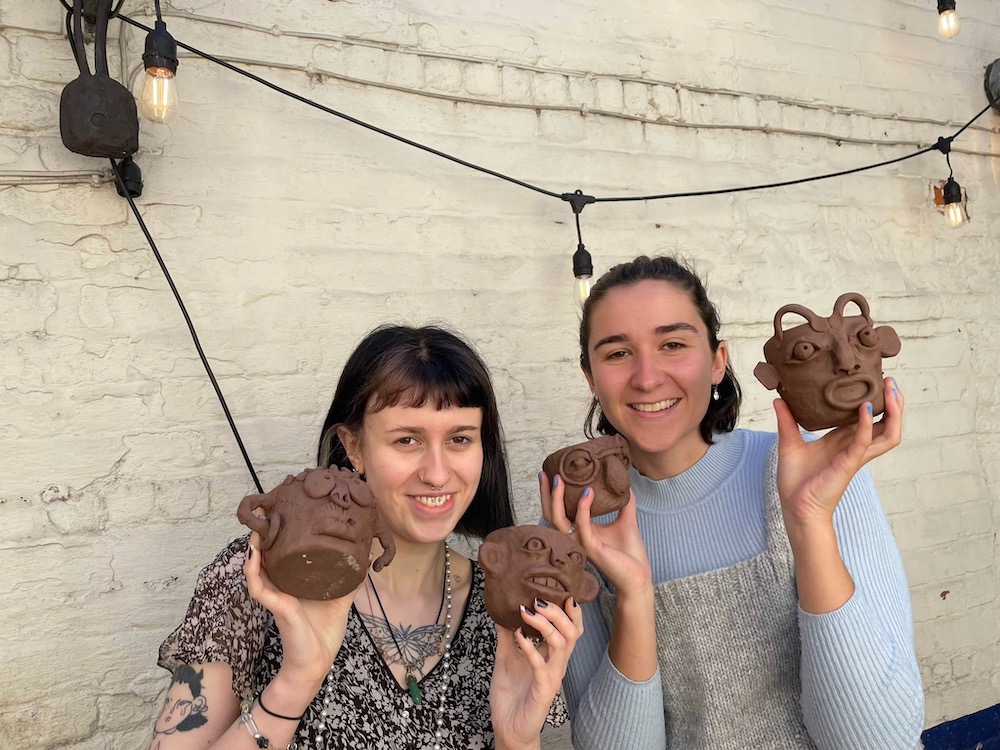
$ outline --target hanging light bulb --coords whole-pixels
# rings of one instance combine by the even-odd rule
[[[577,305],[581,310],[589,295],[591,290],[593,271],[592,259],[590,254],[582,243],[579,243],[576,251],[573,256],[573,271],[575,279],[574,290],[574,298]]]
[[[939,15],[938,24],[938,32],[942,37],[950,39],[955,37],[959,34],[961,29],[958,16],[956,10],[956,0],[938,0],[937,5]]]
[[[962,226],[969,220],[963,202],[963,198],[961,186],[955,181],[953,177],[949,177],[944,186],[943,191],[944,204],[946,221],[951,227],[956,228]]]
[[[157,19],[153,30],[147,35],[143,57],[146,73],[139,100],[139,110],[146,119],[158,123],[166,123],[175,119],[179,113],[179,101],[175,78],[178,63],[176,42],[167,30],[165,22]]]

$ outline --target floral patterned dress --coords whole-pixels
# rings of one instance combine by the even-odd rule
[[[417,707],[406,689],[398,685],[354,608],[350,611],[344,641],[325,683],[298,726],[294,742],[300,750],[433,750],[435,745],[452,750],[485,750],[495,747],[490,717],[489,690],[496,649],[496,627],[485,610],[484,573],[474,562],[472,589],[450,649],[450,668],[439,662],[419,682],[424,701]],[[172,672],[179,664],[226,662],[233,672],[233,692],[241,699],[252,699],[271,681],[282,663],[281,640],[270,613],[249,596],[243,572],[249,535],[233,540],[199,576],[192,600],[182,624],[164,641],[159,650],[159,664]],[[546,722],[558,726],[568,717],[562,697],[557,695]]]

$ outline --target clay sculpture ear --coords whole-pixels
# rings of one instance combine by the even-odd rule
[[[780,384],[777,370],[771,365],[765,362],[760,362],[753,371],[756,378],[769,390],[775,390]]]
[[[252,494],[243,498],[238,507],[237,515],[240,522],[259,534],[261,538],[261,549],[266,550],[270,549],[281,527],[280,517],[276,514],[270,514],[265,518],[256,515],[253,511],[262,507],[268,508],[271,499],[268,495]]]
[[[889,326],[880,326],[874,330],[878,337],[882,357],[892,357],[897,355],[901,348],[901,343],[895,330]]]
[[[479,549],[478,561],[487,573],[494,574],[499,574],[504,564],[504,554],[502,546],[495,542],[487,541],[482,543]]]
[[[583,577],[582,586],[579,595],[576,599],[578,603],[588,603],[594,601],[597,597],[599,593],[600,585],[595,576],[588,572],[586,572]]]

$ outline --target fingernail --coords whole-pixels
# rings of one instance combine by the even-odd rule
[[[537,477],[539,482],[541,482],[543,477],[543,473],[541,472],[539,472]]]
[[[577,608],[578,604],[575,598],[571,596],[570,600],[572,605],[572,607]]]
[[[253,546],[249,546],[248,551],[248,559],[252,559],[254,550]]]
[[[548,605],[548,603],[541,599],[536,597],[534,601],[536,608],[546,608]]]
[[[534,610],[533,609],[522,604],[520,606],[521,611],[532,615],[536,614]]]
[[[873,413],[873,408],[872,404],[868,404],[866,408],[869,415],[872,415]]]
[[[592,490],[590,487],[586,487],[582,493],[582,497],[588,497],[592,494]]]
[[[559,475],[557,474],[553,477],[552,482],[552,487],[554,488],[558,486],[559,480]]]

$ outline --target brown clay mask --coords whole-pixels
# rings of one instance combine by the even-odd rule
[[[595,495],[591,511],[592,518],[621,509],[629,502],[630,484],[628,470],[631,464],[627,443],[619,434],[593,439],[586,442],[559,450],[546,458],[543,463],[543,470],[550,479],[558,474],[564,483],[564,498],[567,517],[574,523],[579,502],[586,487],[591,487]]]
[[[764,346],[765,362],[759,363],[753,373],[767,389],[775,389],[787,404],[796,420],[805,430],[817,430],[857,423],[859,406],[869,400],[876,416],[884,412],[884,380],[881,358],[895,356],[900,351],[900,341],[894,329],[888,326],[874,327],[865,298],[857,293],[846,293],[837,298],[831,317],[821,317],[802,305],[790,304],[779,309],[774,318],[774,335]],[[781,328],[782,317],[790,312],[805,317],[807,323],[785,330]],[[850,301],[857,305],[862,315],[844,316],[844,308]]]
[[[263,560],[268,576],[284,592],[303,599],[327,600],[344,596],[358,587],[367,574],[373,536],[378,538],[385,552],[372,564],[377,572],[391,561],[395,553],[394,540],[381,520],[373,496],[365,483],[350,472],[339,468],[304,470],[295,477],[288,475],[282,484],[267,494],[246,496],[240,503],[237,514],[240,521],[260,535]],[[254,513],[258,508],[264,511],[263,518]]]
[[[520,614],[520,605],[533,609],[535,597],[563,608],[570,595],[579,603],[594,601],[600,587],[595,577],[585,570],[586,559],[582,546],[570,536],[551,528],[538,525],[525,525],[499,529],[490,533],[480,547],[478,560],[486,574],[485,594],[487,610],[493,620],[511,631],[523,626],[525,635],[539,638],[539,633],[524,622]]]

